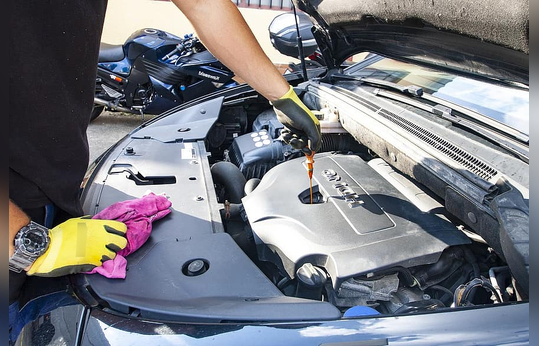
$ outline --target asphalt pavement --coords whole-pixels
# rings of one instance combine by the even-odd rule
[[[111,112],[105,111],[96,119],[90,123],[87,131],[90,153],[90,158],[89,163],[93,162],[96,158],[123,137],[144,122],[154,117],[155,116],[146,114],[143,122],[141,115],[118,112]]]

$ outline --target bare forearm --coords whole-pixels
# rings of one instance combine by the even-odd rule
[[[289,89],[288,83],[265,54],[240,13],[234,4],[229,0],[172,0],[191,22],[201,40],[210,51],[215,56],[238,76],[269,100],[274,101],[284,95]]]
[[[9,257],[13,256],[14,250],[13,242],[17,232],[24,226],[29,223],[30,219],[16,204],[9,200],[9,237],[8,241],[9,245]]]

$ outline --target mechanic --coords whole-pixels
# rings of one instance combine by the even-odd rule
[[[88,165],[89,153],[86,132],[92,108],[99,47],[107,0],[78,0],[26,1],[12,0],[10,25],[13,33],[10,37],[9,120],[10,135],[9,172],[9,277],[10,295],[9,299],[10,342],[15,342],[21,329],[25,324],[58,307],[78,303],[67,291],[67,275],[89,270],[107,259],[111,259],[126,245],[125,224],[115,221],[95,220],[84,217],[78,197],[80,184]],[[222,62],[272,103],[279,119],[285,127],[281,137],[294,147],[309,153],[318,151],[321,144],[320,125],[315,117],[299,99],[294,91],[264,53],[235,5],[229,0],[172,0],[191,22],[202,42]],[[21,243],[33,251],[33,255],[23,253]]]

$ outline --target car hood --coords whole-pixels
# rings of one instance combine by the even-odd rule
[[[442,1],[434,0],[293,0],[298,8],[310,15],[315,24],[313,32],[326,61],[329,67],[338,66],[352,54],[369,51],[399,60],[449,70],[454,73],[529,85],[529,0],[518,0],[510,2],[502,0],[491,0],[476,2],[465,0]]]

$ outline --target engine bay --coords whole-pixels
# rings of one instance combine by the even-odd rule
[[[178,112],[136,132],[110,155],[107,170],[93,178],[104,182],[98,190],[86,192],[85,209],[94,212],[126,196],[139,196],[150,187],[156,193],[165,192],[173,202],[174,211],[169,219],[157,224],[149,242],[128,258],[128,276],[125,283],[113,282],[94,276],[85,278],[84,285],[92,287],[92,296],[112,310],[145,318],[211,321],[317,319],[420,312],[464,306],[496,304],[526,300],[527,294],[516,281],[505,259],[486,240],[446,207],[436,188],[430,188],[391,165],[391,150],[385,158],[343,127],[342,114],[318,95],[303,95],[305,102],[321,121],[323,148],[314,156],[313,199],[311,204],[305,156],[282,141],[278,136],[282,127],[266,100],[254,93],[241,92],[232,97],[213,100]],[[185,269],[195,260],[201,261],[204,271],[194,274]],[[153,292],[148,282],[173,282],[158,293]],[[180,268],[171,276],[170,267]],[[137,292],[128,285],[138,285]],[[129,145],[131,154],[125,154]]]
[[[313,204],[310,203],[309,183],[306,172],[306,158],[268,134],[275,133],[268,120],[267,126],[234,139],[228,155],[246,177],[246,196],[241,199],[242,218],[250,238],[247,249],[244,241],[240,243],[262,267],[270,265],[275,284],[287,295],[330,302],[344,312],[359,305],[374,308],[380,313],[396,313],[427,310],[471,303],[458,300],[453,292],[474,282],[484,289],[475,298],[485,304],[502,301],[502,292],[491,288],[491,279],[495,279],[496,273],[489,280],[481,275],[496,257],[487,248],[473,242],[439,210],[444,207],[428,190],[395,170],[379,157],[369,157],[366,147],[358,152],[347,150],[346,144],[358,150],[358,143],[343,133],[325,133],[325,137],[341,144],[339,150],[331,150],[315,155],[315,173],[313,177]],[[241,239],[245,229],[239,230],[225,218],[224,223],[226,231]],[[267,141],[262,145],[256,147],[259,138]],[[221,196],[225,197],[226,191],[220,191]]]

